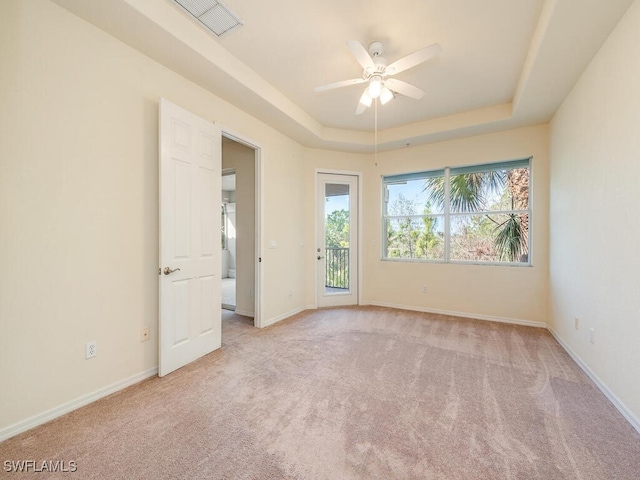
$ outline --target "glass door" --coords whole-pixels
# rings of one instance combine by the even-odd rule
[[[358,233],[357,210],[357,177],[348,175],[318,174],[317,183],[318,198],[317,203],[317,242],[316,249],[317,273],[317,302],[319,307],[357,304],[357,238]]]

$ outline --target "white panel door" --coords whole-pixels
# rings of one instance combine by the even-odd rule
[[[161,98],[160,107],[160,260],[161,268],[159,286],[160,305],[159,310],[159,376],[163,376],[220,347],[221,343],[221,285],[220,281],[221,261],[220,209],[221,199],[221,132],[217,126]]]
[[[317,201],[316,205],[317,243],[315,254],[317,262],[317,307],[354,305],[358,303],[358,176],[331,174],[317,174]]]

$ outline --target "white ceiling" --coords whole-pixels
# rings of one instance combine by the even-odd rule
[[[547,122],[633,0],[397,0],[391,3],[378,0],[325,0],[321,2],[294,0],[226,0],[225,4],[245,22],[243,26],[221,40],[208,32],[171,0],[53,0],[69,10],[307,146],[354,151],[371,151],[374,143],[374,108],[357,117],[354,110],[365,86],[361,85],[316,94],[314,87],[361,76],[362,70],[346,46],[348,40],[358,40],[366,47],[371,41],[382,40],[389,63],[436,41],[443,47],[442,55],[397,76],[427,92],[421,100],[401,96],[378,108],[378,149],[385,149]]]
[[[423,89],[427,94],[420,100],[401,97],[380,108],[378,126],[383,129],[441,116],[511,102],[544,0],[438,0],[368,1],[362,0],[326,0],[322,2],[283,0],[276,2],[229,0],[229,5],[241,12],[246,22],[244,27],[221,41],[225,47],[322,124],[331,127],[371,131],[373,127],[373,108],[361,116],[354,115],[359,98],[365,86],[359,85],[314,95],[314,87],[342,80],[360,77],[363,71],[346,46],[347,40],[358,40],[366,47],[373,41],[382,40],[389,63],[430,44],[439,43],[444,49],[442,56],[396,76]],[[274,3],[278,4],[277,10],[286,14],[273,15]]]

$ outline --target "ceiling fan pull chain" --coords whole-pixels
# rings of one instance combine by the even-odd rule
[[[378,100],[376,97],[375,101],[374,110],[374,164],[377,168],[377,156],[378,134]]]

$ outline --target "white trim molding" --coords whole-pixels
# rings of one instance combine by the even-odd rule
[[[364,224],[363,213],[364,183],[363,185],[364,173],[361,171],[356,171],[326,168],[321,168],[317,167],[314,172],[314,200],[318,198],[317,183],[318,174],[344,175],[357,177],[358,181],[357,211],[358,215],[357,264],[357,270],[358,274],[357,281],[357,306],[362,304],[364,285],[363,264],[364,252],[363,247],[364,243],[363,238]],[[315,304],[307,309],[314,309],[318,308],[318,286],[314,283],[315,286],[314,299]],[[317,242],[317,221],[314,219],[314,242]],[[315,281],[317,281],[317,263],[314,263]],[[317,207],[315,204],[314,212]]]
[[[411,306],[380,302],[370,301],[369,305],[413,311],[445,315],[479,320],[496,322],[541,328],[547,328],[547,324],[543,322],[539,322],[527,320],[493,316],[470,313],[436,309],[418,306]]]
[[[316,309],[316,307],[312,305],[307,305],[292,310],[272,318],[264,321],[260,328],[264,328],[270,326],[297,314],[307,310]]]
[[[149,370],[144,371],[83,396],[77,398],[45,412],[38,414],[9,426],[0,430],[0,442],[26,431],[55,419],[59,417],[114,393],[154,376],[159,372],[157,366]]]
[[[555,339],[576,363],[601,391],[639,434],[640,434],[640,420],[633,413],[609,388],[591,369],[562,339],[549,325],[548,328],[549,331]]]

